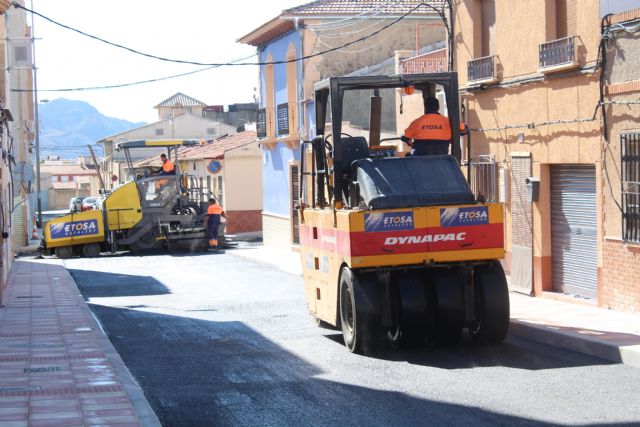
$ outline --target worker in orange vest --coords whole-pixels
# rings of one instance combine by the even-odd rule
[[[428,97],[425,101],[425,114],[413,121],[405,131],[400,140],[412,146],[411,156],[417,156],[449,154],[449,146],[452,136],[451,126],[448,118],[439,114],[439,101],[433,97]]]
[[[209,242],[209,247],[217,251],[218,247],[218,231],[220,223],[221,217],[227,218],[226,214],[220,205],[218,205],[215,198],[211,197],[209,200],[209,205],[205,217],[205,221],[207,229],[207,235]]]
[[[161,157],[162,167],[157,171],[156,175],[162,176],[169,175],[175,175],[176,171],[175,170],[175,166],[167,157],[164,153],[159,157]],[[168,183],[168,179],[159,179],[154,182],[156,192],[158,192]]]
[[[161,154],[162,167],[159,171],[159,175],[175,175],[176,171],[175,170],[175,165],[169,160],[165,154]]]

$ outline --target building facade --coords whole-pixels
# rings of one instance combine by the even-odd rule
[[[601,7],[603,46],[603,110],[606,120],[603,124],[602,160],[603,164],[602,226],[603,230],[601,289],[600,301],[602,306],[621,310],[640,311],[640,27],[640,1],[626,2],[602,1]]]
[[[621,233],[624,217],[616,207],[621,201],[621,177],[613,178],[613,171],[620,171],[620,143],[633,127],[634,119],[621,114],[613,103],[604,116],[601,100],[602,48],[601,21],[607,9],[607,3],[595,0],[496,1],[482,0],[459,0],[454,3],[455,55],[466,121],[472,129],[471,160],[484,175],[476,177],[476,191],[487,199],[503,201],[505,205],[506,270],[510,272],[512,290],[534,295],[568,295],[574,300],[582,300],[613,309],[638,310],[638,280],[623,283],[612,277],[620,274],[607,259],[614,253],[636,264],[628,270],[637,275],[637,253],[633,244]],[[626,65],[620,56],[609,68],[610,87],[633,86],[632,64]],[[605,115],[610,115],[610,129],[606,130]],[[626,287],[622,295],[616,288]]]

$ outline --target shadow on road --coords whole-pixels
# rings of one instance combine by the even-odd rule
[[[137,296],[160,295],[171,294],[170,290],[158,280],[150,276],[142,276],[111,273],[89,270],[70,269],[68,270],[77,284],[86,300],[91,298],[108,297]]]
[[[440,347],[396,350],[388,347],[383,348],[371,356],[379,359],[391,361],[404,361],[412,364],[448,370],[498,366],[528,370],[539,370],[615,364],[614,362],[558,348],[548,346],[521,338],[508,336],[504,342],[494,345],[478,345],[472,342],[468,337],[464,337],[458,345],[444,348]],[[344,347],[343,335],[338,332],[324,333],[324,337]],[[548,356],[552,351],[553,357]]]
[[[89,304],[101,322],[118,352],[141,386],[163,425],[171,426],[284,425],[513,425],[551,425],[540,421],[498,413],[476,407],[418,398],[404,393],[367,388],[350,384],[319,378],[323,373],[318,367],[277,345],[241,322],[218,322]],[[393,360],[408,360],[412,363],[428,364],[447,369],[471,367],[469,362],[461,362],[472,351],[480,351],[479,356],[473,356],[478,366],[504,365],[505,353],[514,352],[525,358],[517,344],[506,343],[493,349],[471,349],[465,344],[460,349],[410,352],[389,352],[396,355]],[[542,369],[531,362],[521,362],[520,366],[531,369]],[[339,342],[332,333],[329,338]]]

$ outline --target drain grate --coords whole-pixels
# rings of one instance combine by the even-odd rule
[[[24,373],[36,373],[55,372],[61,372],[63,368],[57,367],[42,367],[38,368],[24,368]]]
[[[37,295],[35,296],[17,296],[16,299],[31,299],[42,298],[42,296]]]

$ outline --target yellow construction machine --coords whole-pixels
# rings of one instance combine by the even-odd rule
[[[308,309],[318,323],[341,328],[345,344],[351,352],[369,353],[388,341],[392,346],[449,345],[458,343],[465,328],[475,342],[496,344],[506,337],[510,315],[508,291],[504,272],[498,259],[504,258],[503,233],[503,206],[499,203],[485,203],[475,197],[460,167],[459,102],[456,72],[413,75],[333,77],[315,84],[316,138],[301,145],[298,211],[301,261]],[[453,135],[452,155],[405,157],[390,142],[380,139],[380,122],[386,119],[380,104],[380,92],[392,93],[390,104],[395,108],[398,91],[433,96],[436,92],[444,95]],[[369,108],[356,103],[370,97],[369,138],[344,133],[354,126],[343,117]]]
[[[164,248],[202,249],[209,247],[202,218],[207,207],[208,193],[194,177],[181,172],[178,160],[178,148],[199,145],[197,140],[140,140],[121,142],[115,149],[124,152],[131,180],[106,194],[99,209],[70,214],[47,222],[44,228],[42,247],[44,255],[54,254],[60,258],[67,258],[75,255],[96,256],[103,251],[130,250],[135,253]],[[162,147],[175,166],[175,175],[159,175],[146,168],[135,168],[130,150],[146,149]]]

